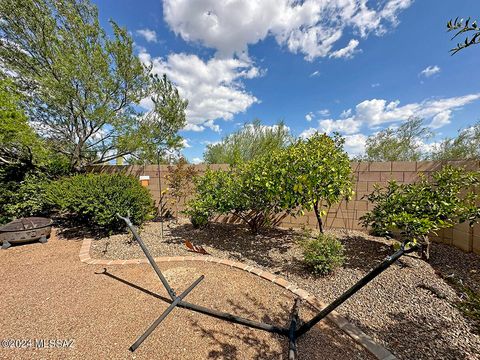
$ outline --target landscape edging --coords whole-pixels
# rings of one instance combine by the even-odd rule
[[[210,256],[166,256],[154,258],[155,262],[201,261],[221,264],[249,272],[288,290],[319,310],[327,306],[313,295],[289,282],[280,276],[272,274],[259,268],[253,266],[230,260],[217,258]],[[331,321],[379,360],[393,360],[397,359],[393,354],[382,346],[378,344],[361,330],[335,311],[333,311],[326,317]],[[83,239],[79,255],[81,262],[94,265],[127,265],[148,263],[147,259],[112,260],[104,259],[92,259],[90,256],[91,238]]]

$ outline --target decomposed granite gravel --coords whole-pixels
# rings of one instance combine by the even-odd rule
[[[127,349],[146,329],[168,305],[161,297],[167,296],[154,272],[148,264],[107,266],[110,276],[102,274],[103,266],[86,264],[79,261],[80,241],[53,238],[46,244],[35,243],[12,247],[0,253],[0,289],[2,304],[0,308],[0,359],[217,359],[286,359],[287,341],[279,336],[222,321],[183,309],[175,309],[134,354]],[[279,324],[287,324],[294,297],[289,291],[250,273],[217,264],[197,262],[171,262],[159,264],[176,290],[181,291],[203,273],[206,279],[187,296],[189,301],[224,311],[228,311],[257,320]],[[323,321],[298,342],[300,359],[372,359],[371,355],[351,338],[328,321]],[[300,316],[307,320],[312,314],[312,310],[303,305]],[[44,348],[39,347],[43,340]]]
[[[467,285],[476,291],[480,290],[480,255],[466,254],[455,248],[442,244],[433,244],[430,264],[412,256],[405,256],[336,310],[400,359],[480,359],[480,338],[469,321],[465,319],[456,306],[459,300],[458,293],[442,278],[452,278]],[[155,257],[164,256],[197,256],[187,250],[183,243],[187,240],[204,247],[212,256],[235,260],[262,268],[279,275],[313,294],[326,303],[330,302],[358,280],[370,269],[394,251],[390,241],[353,231],[334,231],[346,247],[347,263],[332,275],[323,278],[311,276],[302,266],[300,249],[295,240],[299,233],[292,230],[276,229],[254,236],[241,226],[228,224],[212,224],[205,230],[195,230],[188,224],[171,222],[164,223],[163,240],[160,235],[162,224],[153,222],[146,225],[141,229],[141,236]],[[92,241],[91,257],[106,259],[128,259],[144,257],[138,245],[133,242],[130,234],[121,234]]]

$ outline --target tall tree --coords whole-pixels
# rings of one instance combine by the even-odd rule
[[[41,141],[33,129],[29,126],[27,117],[20,105],[21,96],[17,94],[13,82],[3,79],[0,82],[0,167],[7,166],[17,166],[31,168],[35,165],[35,162],[45,154],[44,147]]]
[[[369,161],[415,161],[421,159],[422,155],[421,148],[421,141],[429,138],[432,134],[428,128],[423,126],[423,119],[413,117],[396,129],[387,128],[374,135],[368,137],[366,144],[365,156],[364,160]]]
[[[183,147],[182,138],[177,134],[178,130],[185,126],[186,122],[185,110],[189,102],[182,99],[174,85],[168,80],[167,76],[150,75],[151,91],[151,100],[153,105],[153,109],[145,115],[139,129],[139,139],[137,140],[140,145],[129,160],[130,163],[143,164],[157,164],[165,160],[166,151],[176,151]]]
[[[152,84],[147,74],[149,69],[144,68],[133,51],[133,41],[125,29],[110,21],[113,35],[109,37],[99,23],[97,9],[87,0],[1,0],[0,5],[0,59],[2,66],[22,90],[29,95],[28,114],[41,133],[52,141],[57,151],[68,156],[71,168],[78,170],[90,165],[106,162],[120,156],[130,155],[139,149],[150,134],[145,131],[144,116],[136,111],[138,102],[147,95],[156,96],[157,86]],[[170,132],[164,134],[167,139]]]
[[[434,160],[457,160],[480,159],[480,122],[478,122],[473,126],[459,130],[457,137],[453,138],[445,138],[440,143],[432,152],[431,157]]]
[[[204,161],[211,164],[220,163],[232,164],[250,160],[260,155],[272,152],[272,151],[283,148],[289,144],[293,139],[288,128],[282,121],[273,126],[264,126],[258,118],[251,123],[246,123],[242,128],[222,139],[220,143],[208,145],[205,151],[204,156]]]

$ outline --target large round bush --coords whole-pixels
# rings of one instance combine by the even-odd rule
[[[148,190],[140,184],[138,180],[133,177],[122,174],[80,174],[53,182],[49,190],[49,198],[60,210],[76,216],[78,220],[111,231],[122,229],[126,224],[116,216],[117,213],[123,215],[130,214],[130,218],[133,223],[139,225],[153,216],[154,209],[152,198]]]

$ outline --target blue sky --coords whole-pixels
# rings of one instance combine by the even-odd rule
[[[346,137],[346,149],[352,154],[361,154],[366,137],[386,127],[399,125],[412,115],[421,116],[437,135],[425,145],[426,149],[444,136],[455,136],[458,129],[472,125],[480,119],[480,75],[478,69],[480,46],[468,48],[451,57],[448,51],[455,45],[444,24],[452,17],[480,16],[480,2],[476,0],[453,1],[449,0],[307,0],[303,1],[271,0],[233,0],[227,1],[205,0],[103,0],[96,0],[102,25],[108,29],[108,20],[112,19],[129,30],[134,38],[136,51],[143,63],[152,64],[155,72],[166,73],[189,101],[187,126],[181,133],[188,146],[182,151],[190,161],[200,162],[206,144],[218,141],[246,122],[258,118],[267,126],[283,120],[295,136],[307,136],[316,130],[328,132],[338,131]],[[148,109],[150,101],[144,100],[141,105]]]

